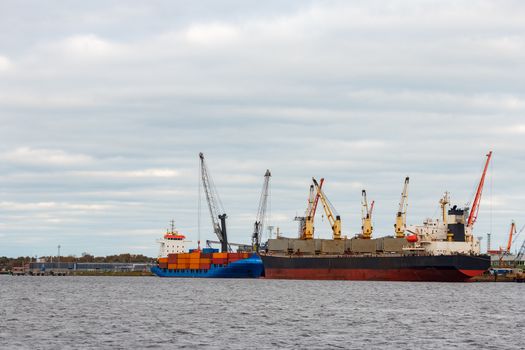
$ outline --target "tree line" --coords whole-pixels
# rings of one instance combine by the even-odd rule
[[[115,255],[101,256],[97,256],[87,253],[83,253],[80,257],[72,256],[74,255],[56,257],[58,256],[47,256],[39,257],[40,261],[51,262],[77,263],[154,263],[156,259],[140,254],[131,254],[127,253]],[[14,267],[19,267],[30,262],[34,262],[37,260],[33,257],[28,257],[30,256],[11,258],[3,256],[0,259],[0,271],[6,271],[10,270]]]

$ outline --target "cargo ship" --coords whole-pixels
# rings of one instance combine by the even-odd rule
[[[480,254],[479,241],[473,237],[470,228],[464,224],[467,211],[454,207],[448,211],[448,223],[427,219],[422,226],[408,226],[407,230],[410,234],[404,238],[386,237],[375,239],[365,239],[358,237],[350,239],[329,240],[317,239],[306,240],[298,238],[281,238],[269,240],[267,252],[261,254],[266,278],[283,279],[350,280],[403,281],[426,281],[459,282],[466,281],[487,271],[490,266],[490,256]],[[449,240],[452,234],[455,240]]]
[[[449,196],[447,191],[440,200],[442,219],[426,219],[422,225],[406,226],[406,219],[408,176],[405,181],[395,225],[395,236],[372,239],[371,210],[366,199],[366,191],[363,189],[362,212],[362,232],[351,239],[342,236],[340,218],[322,190],[323,178],[320,183],[313,179],[317,193],[315,197],[312,184],[307,209],[304,217],[295,218],[300,222],[298,238],[278,238],[269,240],[266,251],[261,254],[265,272],[265,278],[278,279],[353,280],[396,281],[420,281],[463,282],[482,274],[491,267],[490,255],[480,254],[480,241],[474,237],[472,230],[477,217],[486,172],[492,152],[489,152],[481,179],[478,185],[472,208],[449,207]],[[320,198],[333,231],[333,239],[313,239],[313,219],[318,198]]]
[[[263,267],[261,259],[256,254],[247,252],[224,252],[220,253],[217,249],[212,248],[194,249],[187,251],[187,244],[191,242],[185,239],[187,238],[174,228],[174,221],[170,230],[158,242],[160,245],[159,256],[157,260],[157,264],[151,268],[151,272],[160,277],[181,277],[204,278],[257,278],[261,276],[263,272]]]

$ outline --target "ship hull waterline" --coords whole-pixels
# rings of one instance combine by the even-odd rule
[[[353,256],[325,257],[306,257],[272,256],[262,256],[265,272],[265,278],[272,279],[334,280],[396,281],[423,281],[446,282],[468,282],[472,277],[483,274],[490,266],[490,258],[486,256],[469,256],[463,255],[441,256],[408,256],[386,257],[357,257]]]

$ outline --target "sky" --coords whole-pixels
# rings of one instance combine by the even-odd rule
[[[474,232],[486,247],[486,234],[492,232],[492,249],[505,245],[512,219],[520,229],[525,223],[525,10],[523,1],[198,1],[0,1],[0,256],[55,255],[60,244],[62,255],[137,253],[156,257],[159,240],[173,218],[178,229],[194,242],[216,239],[204,201],[199,215],[199,152],[203,152],[228,217],[229,241],[249,243],[266,169],[272,170],[269,222],[287,236],[296,237],[298,224],[293,219],[304,212],[311,178],[325,178],[324,192],[342,217],[343,235],[352,236],[361,229],[361,189],[366,189],[370,200],[375,200],[374,237],[391,235],[404,177],[410,176],[407,223],[412,225],[439,214],[439,198],[449,190],[452,203],[462,206],[472,201],[487,151],[493,155]],[[330,238],[329,222],[319,214],[316,221],[316,237]]]

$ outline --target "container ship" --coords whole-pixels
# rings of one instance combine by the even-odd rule
[[[255,254],[247,252],[219,252],[218,249],[211,248],[195,249],[186,251],[188,241],[184,235],[174,229],[174,225],[172,220],[172,229],[165,234],[162,239],[157,242],[160,244],[159,257],[157,261],[157,265],[151,268],[151,272],[160,277],[227,278],[256,278],[262,275],[263,266],[260,258]]]
[[[266,278],[281,279],[350,280],[463,282],[488,270],[490,266],[490,256],[480,254],[480,241],[473,236],[472,230],[477,218],[485,176],[492,152],[489,152],[480,182],[471,208],[449,207],[449,196],[447,192],[440,200],[442,215],[441,219],[426,219],[422,225],[406,226],[407,197],[409,177],[406,178],[395,223],[395,236],[372,239],[372,220],[373,201],[369,207],[366,197],[366,191],[362,190],[362,222],[361,233],[350,239],[341,236],[341,219],[322,190],[323,178],[319,183],[313,178],[307,209],[304,217],[295,218],[299,221],[299,237],[270,239],[265,252],[261,254]],[[313,220],[319,198],[320,199],[333,232],[333,239],[313,239]]]
[[[256,253],[259,249],[259,244],[263,227],[267,203],[269,180],[271,175],[269,170],[266,170],[260,202],[252,236],[252,245],[235,244],[228,241],[226,226],[227,217],[205,162],[203,153],[199,153],[200,165],[200,175],[211,219],[212,228],[219,241],[215,242],[207,241],[209,243],[219,243],[222,251],[210,247],[200,250],[200,240],[197,249],[186,252],[186,246],[189,242],[184,235],[175,230],[173,220],[171,230],[166,233],[162,239],[158,241],[160,248],[157,265],[151,268],[152,273],[160,277],[186,277],[209,278],[257,278],[263,275],[263,265],[261,259]],[[232,252],[231,246],[236,246],[241,249],[237,252]]]

